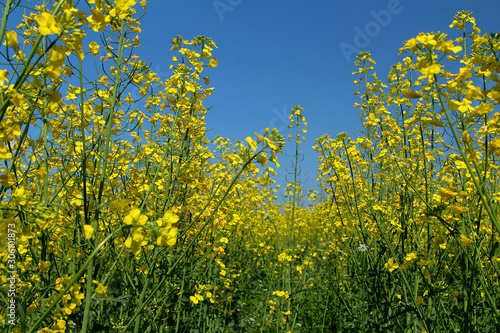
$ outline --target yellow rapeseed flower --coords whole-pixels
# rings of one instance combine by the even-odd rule
[[[254,152],[257,150],[257,144],[251,137],[247,137],[245,140],[249,145]]]
[[[98,297],[102,297],[108,300],[107,293],[107,291],[108,287],[103,285],[101,282],[95,280],[91,281],[96,284],[97,284],[97,288],[96,286],[95,291]]]
[[[49,261],[40,261],[38,265],[38,268],[41,273],[42,273],[46,272],[51,265],[51,262]]]
[[[179,228],[161,228],[160,231],[161,234],[159,238],[158,236],[157,242],[158,246],[162,246],[166,244],[170,246],[171,246],[175,245],[177,237],[178,229]]]
[[[99,51],[100,45],[99,45],[94,41],[92,41],[89,45],[89,53],[92,53],[94,55],[98,55]]]
[[[390,272],[394,271],[395,269],[399,268],[399,264],[395,262],[394,261],[391,257],[385,265],[386,268],[389,269]]]
[[[179,219],[178,215],[177,215],[170,210],[169,210],[164,214],[163,221],[161,222],[165,222],[168,224],[173,224],[179,221]],[[158,223],[159,226],[162,226],[163,224]],[[160,223],[160,220],[159,221]]]
[[[492,141],[491,139],[490,145],[491,151],[497,155],[499,155],[500,153],[500,139],[499,137],[495,137]]]
[[[39,31],[41,35],[59,34],[61,31],[61,27],[56,21],[54,16],[49,13],[45,12],[36,17],[36,20],[39,25]]]
[[[92,238],[94,230],[92,226],[87,224],[88,225],[84,225],[83,230],[83,232],[84,238],[88,240]]]
[[[467,237],[466,236],[462,234],[460,237],[461,241],[463,242],[465,246],[469,246],[472,242],[472,240]]]
[[[128,10],[130,7],[135,5],[137,1],[135,0],[115,0],[114,2],[115,6],[119,8],[124,11]]]
[[[92,13],[92,15],[88,16],[87,19],[91,24],[90,26],[95,32],[104,30],[106,24],[110,22],[112,20],[111,19],[110,15],[105,15],[99,10],[93,9],[95,8],[89,8]]]
[[[6,31],[5,36],[5,40],[3,44],[8,46],[12,48],[17,52],[19,51],[19,46],[17,38],[17,33],[14,31]]]
[[[7,75],[9,74],[7,70],[0,70],[0,87],[5,85],[4,84],[4,83],[7,79]]]
[[[115,8],[111,9],[109,13],[110,13],[111,16],[117,16],[117,14],[120,19],[124,19],[128,14],[130,7],[136,4],[136,0],[115,0],[114,2]]]
[[[12,85],[8,90],[12,91],[11,95],[10,100],[14,105],[19,106],[24,102],[24,96],[18,93],[16,89],[12,88],[14,87]]]
[[[198,301],[203,301],[204,299],[204,297],[202,295],[196,294],[194,296],[190,296],[190,300],[195,304],[197,304],[200,302]]]
[[[4,142],[0,142],[0,160],[6,160],[12,158],[12,153],[9,151]]]
[[[458,194],[458,193],[449,189],[441,187],[439,187],[439,194],[444,200],[449,199],[457,196]]]
[[[413,91],[410,89],[403,89],[402,92],[404,97],[409,98],[420,98],[422,95]]]

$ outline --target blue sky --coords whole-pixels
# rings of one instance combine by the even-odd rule
[[[362,127],[358,112],[352,105],[359,100],[354,94],[353,77],[355,55],[342,51],[341,45],[371,52],[379,78],[385,81],[390,66],[402,60],[398,51],[404,41],[414,37],[420,32],[444,32],[455,39],[458,32],[448,27],[459,10],[471,10],[482,33],[499,32],[500,1],[494,0],[469,1],[451,0],[442,1],[410,0],[370,1],[366,0],[346,1],[319,0],[315,1],[214,0],[170,0],[166,1],[151,1],[148,5],[148,12],[141,22],[143,46],[137,52],[142,57],[149,57],[154,71],[161,73],[162,79],[168,77],[172,54],[170,41],[179,34],[188,40],[197,35],[211,37],[218,46],[214,53],[220,65],[210,73],[211,86],[215,87],[214,94],[206,100],[206,106],[213,106],[206,117],[209,139],[218,135],[239,141],[267,127],[275,127],[283,131],[284,137],[288,135],[286,122],[292,106],[301,105],[308,122],[307,140],[304,146],[305,158],[302,164],[309,177],[306,188],[314,187],[318,157],[312,148],[315,139],[325,134],[335,137],[339,132],[347,132],[352,136]],[[289,159],[280,155],[282,166],[289,164]],[[280,170],[279,183],[283,182],[284,167]]]

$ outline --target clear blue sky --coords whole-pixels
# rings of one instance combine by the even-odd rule
[[[349,45],[363,51],[370,51],[377,64],[376,70],[380,78],[385,82],[389,68],[403,58],[397,54],[404,41],[414,37],[420,32],[444,32],[455,39],[458,32],[448,27],[459,10],[471,10],[482,33],[500,32],[500,2],[496,0],[466,1],[392,0],[388,1],[350,0],[339,1],[327,0],[306,1],[222,0],[176,0],[162,1],[156,0],[148,3],[148,12],[141,22],[143,47],[138,50],[140,57],[148,57],[153,64],[152,69],[167,78],[172,55],[170,42],[177,34],[189,39],[197,35],[211,37],[219,48],[213,52],[220,65],[210,73],[211,85],[215,87],[214,94],[206,100],[206,106],[213,106],[206,118],[210,138],[220,135],[234,140],[240,140],[267,127],[275,127],[283,131],[284,137],[288,135],[285,122],[293,105],[300,105],[305,108],[304,114],[309,122],[303,168],[310,176],[305,188],[314,187],[318,157],[312,148],[314,140],[324,134],[334,136],[340,132],[347,132],[353,136],[362,125],[353,104],[359,100],[354,94],[353,77],[355,54],[348,55],[341,51],[341,45]],[[358,36],[360,30],[368,34],[366,40]],[[282,165],[288,164],[287,159],[280,156]],[[284,169],[277,180],[282,183]]]

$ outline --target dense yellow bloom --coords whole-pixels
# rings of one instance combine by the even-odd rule
[[[458,195],[458,193],[452,190],[447,188],[439,187],[439,194],[442,198],[446,200],[454,197]]]
[[[24,97],[23,95],[18,93],[19,92],[12,87],[14,86],[9,87],[9,89],[10,91],[11,89],[11,97],[10,99],[13,104],[17,106],[20,106],[24,101]]]
[[[216,59],[210,59],[209,64],[206,66],[211,67],[217,67],[218,65],[218,60]]]
[[[0,70],[0,87],[4,86],[4,82],[7,80],[7,75],[9,74],[7,70]]]
[[[107,292],[108,288],[108,286],[104,286],[101,282],[95,280],[91,281],[96,284],[97,284],[97,287],[95,289],[96,294],[98,297],[102,297],[108,300]]]
[[[498,86],[498,38],[465,33],[463,40],[445,41],[445,34],[422,34],[406,43],[406,51],[416,52],[391,68],[387,87],[372,70],[375,63],[365,51],[357,58],[355,73],[363,128],[355,139],[343,132],[333,139],[326,135],[316,141],[319,191],[305,192],[299,182],[287,180],[284,196],[301,197],[294,202],[276,203],[279,187],[273,179],[274,169],[265,167],[283,148],[284,136],[274,129],[232,144],[229,139],[215,138],[213,150],[206,136],[204,100],[213,88],[203,88],[210,80],[199,73],[218,64],[211,56],[215,43],[200,36],[191,41],[175,38],[174,47],[182,54],[174,58],[173,75],[160,83],[157,75],[132,52],[141,40],[128,36],[139,28],[133,19],[135,0],[88,0],[94,7],[87,26],[84,11],[75,12],[70,1],[61,3],[61,15],[39,14],[40,31],[57,31],[57,21],[66,30],[49,51],[37,50],[40,61],[21,83],[16,69],[11,75],[15,86],[5,87],[9,72],[0,69],[0,85],[5,101],[0,128],[0,195],[1,270],[7,270],[5,239],[15,237],[17,280],[16,298],[26,304],[29,323],[62,296],[40,331],[63,332],[78,327],[68,319],[79,312],[86,291],[78,284],[93,281],[94,295],[107,299],[109,293],[122,300],[123,314],[141,311],[141,325],[155,327],[155,321],[180,310],[184,327],[201,310],[178,299],[188,295],[193,305],[208,299],[202,313],[227,317],[250,296],[262,304],[270,304],[270,320],[280,332],[298,306],[288,291],[272,291],[288,287],[301,299],[322,296],[298,309],[321,317],[328,304],[337,304],[339,321],[356,319],[344,309],[364,303],[375,293],[385,294],[391,302],[373,310],[373,318],[381,318],[381,311],[404,312],[410,320],[387,319],[397,332],[416,318],[428,324],[427,312],[408,308],[402,300],[428,306],[431,314],[436,304],[459,308],[457,282],[447,286],[450,276],[468,276],[473,284],[459,284],[472,302],[489,302],[487,292],[498,292],[498,285],[495,208],[500,196],[498,188],[500,112],[494,113],[500,97]],[[74,55],[83,60],[83,38],[90,29],[103,30],[103,72],[81,74],[69,61]],[[38,36],[34,13],[18,28],[25,36],[6,31],[4,44],[15,50],[18,36],[28,51]],[[84,276],[71,286],[78,263],[83,263],[94,249],[89,239],[109,240],[93,260],[93,276]],[[372,268],[373,261],[381,260],[390,275],[396,270],[413,281],[410,287],[401,283],[395,291]],[[144,311],[126,300],[157,281],[164,281],[165,296],[146,293]],[[296,132],[289,138],[303,142],[307,123],[300,107],[294,107],[289,119]],[[99,319],[115,331],[125,331],[127,318],[112,318],[104,311]],[[477,259],[464,266],[462,259],[478,239]],[[85,89],[68,84],[81,76],[92,78]],[[467,46],[463,57],[442,56],[462,49],[453,42]],[[100,44],[88,41],[88,53],[99,55]],[[462,67],[457,75],[445,70],[452,61]],[[87,211],[99,229],[81,223]],[[131,105],[142,101],[129,90],[134,85],[145,103],[136,107]],[[261,147],[265,151],[254,158],[263,168],[247,160]],[[477,292],[467,288],[478,286],[479,277],[488,285]],[[121,17],[126,31],[123,39],[118,38]],[[348,296],[357,281],[363,292]],[[127,50],[120,64],[117,55],[121,45]],[[98,309],[102,300],[94,297],[91,309]],[[349,297],[349,305],[338,300],[342,293]],[[7,274],[0,274],[0,284],[7,285]],[[19,52],[12,64],[23,66]],[[49,282],[50,294],[40,288]],[[434,285],[432,292],[416,293]],[[414,74],[416,70],[424,73],[418,80]],[[42,130],[29,130],[42,123]],[[66,286],[69,292],[58,296]],[[365,283],[376,278],[380,283]],[[495,307],[494,301],[483,309]],[[461,320],[451,316],[445,321]],[[119,69],[122,76],[114,81]]]
[[[404,97],[409,98],[420,98],[422,95],[413,91],[410,89],[403,89],[402,92]]]
[[[178,228],[161,228],[160,231],[160,237],[158,237],[157,242],[158,246],[162,246],[166,244],[170,246],[171,246],[175,245],[177,238]]]
[[[466,98],[465,97],[462,101],[456,100],[452,100],[450,105],[449,106],[450,110],[457,110],[463,113],[474,109],[471,105],[472,101]]]
[[[87,224],[85,226],[84,224],[83,230],[84,238],[88,240],[92,238],[93,236],[94,230],[92,226]]]
[[[51,265],[51,262],[49,261],[44,261],[42,262],[43,261],[39,262],[38,267],[38,268],[41,273],[45,273]]]
[[[421,34],[415,39],[425,48],[432,47],[436,45],[437,43],[433,34]]]
[[[157,222],[159,226],[170,225],[178,222],[179,220],[179,216],[174,213],[170,210],[169,210],[163,215],[165,216],[161,219],[157,221]]]
[[[461,236],[460,234],[460,238],[462,242],[463,242],[465,246],[469,246],[472,242],[473,241],[466,236],[462,234]]]
[[[89,52],[93,54],[94,55],[98,55],[99,53],[99,51],[100,45],[98,44],[94,41],[92,41],[89,45]]]
[[[52,330],[55,332],[65,332],[66,330],[66,321],[62,320],[59,320],[52,326]]]
[[[363,124],[368,128],[370,128],[376,125],[380,122],[380,119],[375,116],[374,113],[370,113],[366,118],[366,122]]]
[[[391,272],[399,268],[399,264],[395,262],[394,261],[391,257],[385,265],[386,268]]]
[[[204,297],[202,295],[196,294],[194,296],[190,296],[190,300],[195,304],[198,304],[199,302],[204,300]]]
[[[179,216],[174,213],[170,210],[168,210],[161,219],[157,220],[157,224],[160,228],[160,235],[157,239],[157,244],[160,246],[167,245],[171,246],[175,245],[177,238],[178,228],[171,226],[179,221]]]
[[[115,0],[114,3],[114,5],[124,11],[128,10],[131,6],[133,6],[138,2],[135,0]]]
[[[494,109],[493,105],[489,103],[485,102],[484,102],[475,107],[471,113],[472,115],[479,116],[483,116],[493,111]]]
[[[43,35],[58,34],[62,31],[60,26],[56,21],[54,16],[49,13],[45,12],[36,17],[36,20],[39,25],[39,32]]]
[[[290,293],[287,291],[275,291],[274,290],[273,295],[280,297],[285,297],[283,298],[288,299],[290,297]]]
[[[6,160],[12,158],[12,153],[10,152],[5,144],[5,143],[0,141],[0,160]]]
[[[248,137],[245,139],[251,148],[254,152],[257,150],[257,143],[250,137]]]
[[[415,52],[420,49],[420,45],[416,38],[413,38],[405,42],[405,45],[403,49],[405,48],[411,51],[411,52]]]
[[[499,137],[495,137],[490,143],[490,146],[492,150],[496,155],[500,155],[500,139]]]
[[[95,8],[89,8],[92,13],[92,15],[88,16],[87,19],[91,24],[90,26],[95,32],[104,30],[105,26],[111,21],[111,17],[109,15],[105,15],[99,10],[93,9]]]
[[[435,64],[428,64],[417,69],[423,74],[420,78],[419,76],[419,79],[424,78],[428,78],[426,79],[432,80],[434,76],[435,75],[440,73],[442,65],[434,63]]]
[[[19,46],[17,38],[17,33],[14,31],[6,31],[5,34],[5,38],[4,45],[6,45],[12,48],[17,52],[19,51]]]
[[[120,19],[124,19],[128,14],[130,7],[135,5],[137,1],[135,0],[115,0],[114,3],[115,7],[109,11],[111,16],[117,16],[117,14]]]
[[[417,253],[412,253],[408,254],[405,258],[405,261],[412,261],[416,260],[418,256]]]

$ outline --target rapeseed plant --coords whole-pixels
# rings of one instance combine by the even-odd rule
[[[285,203],[277,203],[278,184],[273,180],[285,142],[283,134],[272,128],[235,142],[217,136],[211,143],[206,137],[204,100],[212,94],[209,75],[218,64],[214,40],[200,35],[188,40],[178,35],[172,42],[172,76],[162,81],[134,52],[140,44],[140,14],[147,9],[146,1],[122,0],[113,2],[91,1],[74,5],[71,1],[52,2],[30,9],[16,27],[2,25],[4,68],[0,69],[0,236],[0,283],[8,289],[15,282],[17,311],[16,332],[129,331],[255,331],[467,331],[499,328],[499,266],[498,179],[500,89],[498,83],[500,41],[498,34],[482,34],[470,12],[458,12],[451,25],[461,36],[451,40],[446,33],[423,33],[405,42],[400,52],[405,58],[391,67],[386,84],[375,74],[375,62],[367,51],[358,54],[355,85],[363,131],[355,139],[345,133],[317,138],[314,147],[318,153],[318,191],[308,192],[309,206],[300,181],[301,144],[305,144],[306,123],[304,108],[294,107],[290,115],[290,143],[296,148],[290,178],[285,187]],[[19,4],[7,1],[2,23]],[[88,63],[101,62],[92,75]],[[0,318],[7,323],[6,311]]]

